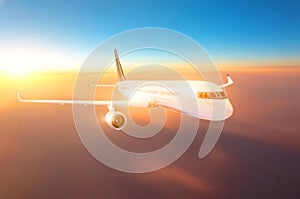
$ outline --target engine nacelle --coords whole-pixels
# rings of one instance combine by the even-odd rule
[[[124,114],[118,111],[110,111],[106,114],[105,119],[106,121],[109,126],[114,129],[118,130],[122,130],[125,126],[127,124],[127,120]]]

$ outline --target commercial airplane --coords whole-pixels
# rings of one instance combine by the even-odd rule
[[[233,80],[227,74],[227,83],[220,85],[218,85],[212,82],[195,80],[161,80],[157,81],[145,80],[126,80],[116,49],[114,49],[115,58],[118,77],[118,81],[115,86],[121,94],[128,98],[128,100],[105,101],[89,100],[50,100],[22,99],[20,94],[18,91],[18,100],[21,102],[38,103],[67,104],[99,105],[107,106],[109,111],[106,115],[105,119],[109,126],[117,130],[120,130],[124,128],[127,122],[126,116],[115,108],[118,106],[149,107],[154,107],[159,106],[184,113],[194,118],[215,121],[220,121],[229,118],[233,112],[233,108],[229,100],[225,94],[223,88],[233,84]],[[189,106],[189,104],[194,103],[188,90],[192,92],[194,100],[196,99],[196,110],[194,106]],[[88,86],[106,86],[104,85],[92,84]],[[185,106],[181,106],[181,104],[185,104]]]

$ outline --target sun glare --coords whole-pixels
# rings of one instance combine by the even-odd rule
[[[76,55],[71,51],[66,50],[57,48],[58,49],[35,46],[31,46],[29,45],[24,47],[14,46],[0,46],[0,71],[6,71],[8,75],[16,77],[20,77],[32,72],[39,71],[47,71],[66,70],[75,69],[80,65],[81,61],[80,56]]]
[[[11,70],[10,68],[8,72],[11,76],[16,77],[24,77],[26,75],[26,71],[24,69],[16,68],[11,68]]]

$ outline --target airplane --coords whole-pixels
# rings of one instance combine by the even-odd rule
[[[229,75],[227,75],[227,83],[220,85],[208,81],[192,80],[127,80],[124,74],[116,48],[114,51],[115,59],[118,78],[118,82],[114,85],[117,90],[129,100],[104,101],[94,100],[52,100],[22,99],[19,91],[17,94],[18,100],[22,102],[34,103],[67,104],[100,105],[108,107],[108,111],[105,117],[105,120],[112,129],[121,130],[125,127],[127,120],[124,114],[116,109],[117,106],[150,107],[161,107],[180,112],[192,117],[199,119],[214,121],[220,121],[229,118],[233,113],[233,108],[223,89],[233,83],[233,81]],[[192,103],[190,95],[186,92],[190,88],[196,100],[196,109],[192,106],[181,106],[182,103],[186,105]],[[88,86],[104,86],[106,85],[91,84]],[[213,107],[212,106],[223,107],[219,110]]]

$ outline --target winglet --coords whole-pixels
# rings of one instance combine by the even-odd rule
[[[223,88],[233,84],[233,81],[229,75],[228,73],[227,76],[227,83],[220,85],[221,88]]]
[[[119,81],[123,81],[126,80],[124,75],[123,71],[119,58],[118,54],[116,49],[114,49],[115,58],[116,62],[116,69],[117,67],[118,77]]]
[[[22,102],[20,101],[22,101],[21,96],[19,90],[17,93],[18,101]]]

